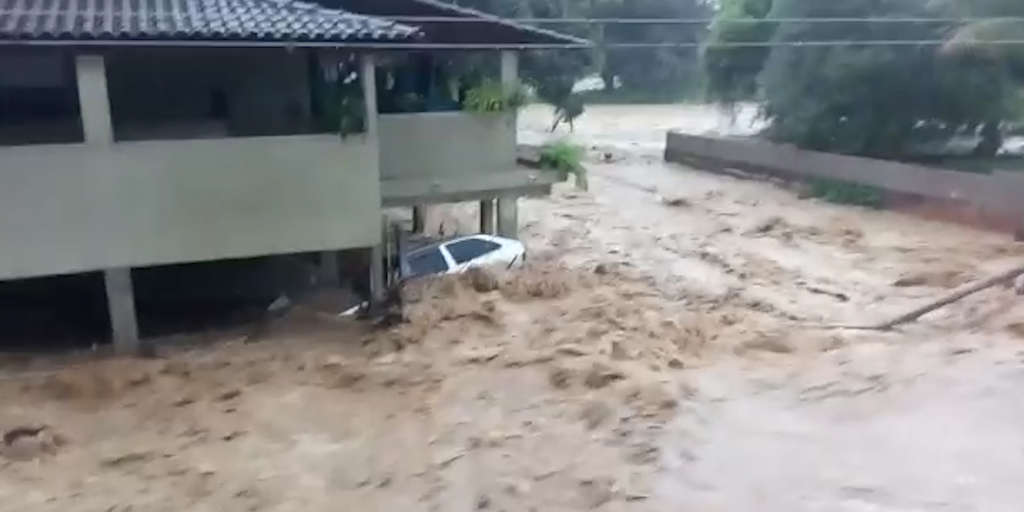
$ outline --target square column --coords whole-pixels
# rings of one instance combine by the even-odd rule
[[[98,54],[80,54],[75,56],[75,67],[81,119],[85,143],[94,146],[110,146],[114,144],[114,137],[111,118],[104,57]],[[103,273],[113,343],[115,352],[123,354],[138,353],[141,348],[139,337],[133,286],[130,267],[106,268]]]
[[[427,212],[427,205],[419,205],[413,206],[412,213],[412,233],[423,234],[425,231]]]
[[[84,136],[86,144],[102,146],[112,145],[114,141],[105,68],[105,60],[102,55],[86,54],[80,54],[75,56],[75,63],[80,112]]]
[[[480,233],[485,234],[495,234],[495,201],[492,199],[486,199],[479,202],[479,207]]]
[[[375,56],[371,53],[367,53],[360,56],[360,79],[364,98],[365,120],[365,136],[369,139],[376,140],[378,135],[379,112],[378,114],[375,72]]]
[[[517,51],[513,50],[502,50],[500,53],[500,80],[507,93],[512,92],[519,82],[519,64]],[[517,124],[517,112],[511,112],[511,121],[514,129]],[[513,130],[513,138],[512,143],[514,147],[517,143],[516,131]]]
[[[518,239],[518,197],[512,196],[507,197],[502,197],[497,200],[497,234],[502,237],[514,239]]]
[[[502,237],[518,239],[518,197],[501,197],[497,199],[497,234]],[[507,92],[511,92],[519,83],[519,72],[518,52],[514,50],[502,50],[500,54],[501,61],[500,72],[500,79]],[[514,148],[517,143],[516,132],[514,129],[512,144]],[[516,113],[512,112],[511,120],[514,127],[516,123]]]
[[[103,274],[112,334],[112,339],[115,352],[122,354],[130,354],[137,353],[141,347],[139,337],[133,287],[130,268],[123,267],[104,270]]]

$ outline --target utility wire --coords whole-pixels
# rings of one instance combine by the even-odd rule
[[[702,43],[698,42],[612,43],[605,44],[593,43],[507,43],[503,44],[481,43],[407,43],[355,42],[347,43],[312,41],[295,42],[297,46],[310,47],[386,50],[493,50],[497,49],[538,50],[572,49],[689,48],[724,48],[823,47],[868,47],[889,46],[912,47],[940,46],[950,44],[949,40],[818,40],[811,41],[733,42]],[[70,43],[79,46],[187,47],[218,47],[231,48],[288,47],[290,43],[258,41],[216,41],[190,40],[172,41],[150,40],[90,40],[82,39]],[[17,46],[67,46],[68,41],[52,39],[26,40],[0,39],[0,47]],[[983,41],[979,40],[958,40],[957,43],[981,46],[1024,46],[1024,39]]]
[[[908,47],[919,47],[942,46],[950,43],[950,40],[818,40],[814,41],[732,42],[715,42],[711,43],[689,42],[612,43],[603,44],[597,43],[513,43],[498,45],[503,48],[525,50],[588,49],[633,49],[656,48],[763,48],[786,47],[802,48],[823,47],[880,47],[885,46]],[[454,43],[371,43],[367,44],[351,43],[343,46],[400,50],[486,50],[497,48],[494,44]],[[1024,39],[979,41],[971,40],[959,40],[958,43],[967,43],[980,46],[1024,46]],[[338,46],[337,43],[324,43],[323,46]],[[0,47],[4,43],[0,39]]]
[[[674,24],[708,25],[714,23],[754,24],[769,23],[805,23],[809,24],[830,23],[882,23],[886,24],[903,23],[931,23],[942,24],[971,23],[995,21],[1024,22],[1024,17],[963,17],[959,18],[897,17],[830,17],[807,18],[802,18],[501,18],[505,21],[526,24],[649,24],[657,25]],[[491,21],[491,18],[439,16],[380,16],[394,21],[413,23],[419,22],[428,23],[478,23]]]
[[[863,47],[886,46],[941,46],[952,43],[952,40],[813,40],[809,41],[729,42],[710,42],[706,43],[692,42],[618,43],[579,45],[574,47],[627,48],[761,48],[784,47]],[[1004,40],[957,40],[955,43],[976,46],[1007,46],[1024,45],[1024,39],[1006,39]]]
[[[970,17],[952,18],[898,17],[835,17],[831,18],[659,18],[501,18],[502,21],[526,24],[695,24],[728,23],[747,24],[770,23],[816,24],[825,23],[971,23],[995,21],[1024,22],[1024,17]],[[919,40],[906,40],[894,39],[876,40],[866,39],[862,40],[828,40],[692,42],[582,43],[529,43],[509,46],[524,49],[586,49],[591,48],[614,49],[669,48],[763,48],[786,47],[841,47],[918,46],[922,47],[947,45],[952,41],[939,39]],[[384,16],[391,20],[403,23],[486,23],[492,18],[439,16]],[[1024,39],[1005,39],[991,40],[959,39],[957,43],[975,46],[1013,46],[1024,45]],[[411,43],[404,46],[428,49],[443,49],[450,46],[442,43]],[[456,45],[463,48],[468,48],[474,45]]]

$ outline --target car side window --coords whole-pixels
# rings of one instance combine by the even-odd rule
[[[426,275],[444,272],[448,270],[448,265],[443,256],[439,248],[434,248],[416,252],[409,255],[408,262],[412,276]]]
[[[499,244],[484,240],[476,239],[467,239],[448,244],[446,247],[449,253],[457,264],[462,264],[478,257],[494,251],[501,247]]]

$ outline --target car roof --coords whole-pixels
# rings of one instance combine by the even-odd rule
[[[462,241],[475,239],[487,241],[504,246],[514,242],[518,243],[518,241],[512,239],[485,234],[473,234],[471,235],[461,236],[428,244],[409,251],[407,254],[412,255],[438,248],[443,245],[446,245]]]

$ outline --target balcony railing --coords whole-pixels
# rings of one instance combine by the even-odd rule
[[[138,266],[296,252],[371,246],[379,242],[380,189],[377,147],[359,135],[340,140],[337,135],[302,135],[242,138],[126,142],[109,145],[70,144],[0,147],[0,279],[84,271],[121,266]]]

